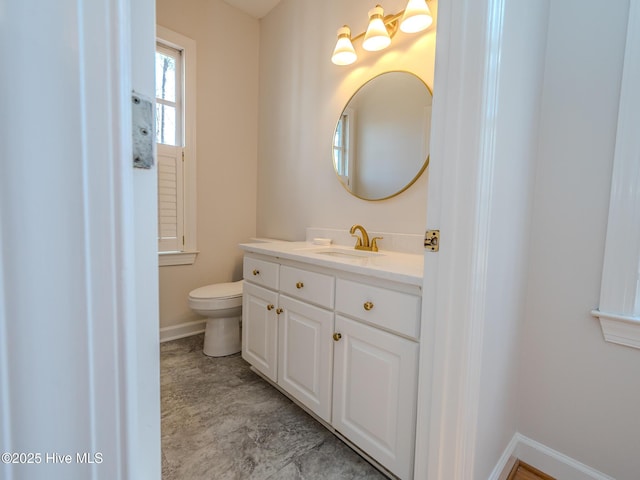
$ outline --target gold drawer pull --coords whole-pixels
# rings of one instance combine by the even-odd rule
[[[299,289],[303,288],[304,286],[303,282],[297,282],[296,284],[296,288]]]
[[[366,311],[369,311],[373,309],[374,305],[372,302],[368,301],[366,302],[365,302],[363,306]]]
[[[275,308],[273,304],[268,304],[266,308],[268,308],[266,309],[270,311],[273,310]]]
[[[279,315],[284,312],[283,308],[278,308],[277,310],[276,308],[276,313]]]
[[[255,269],[252,272],[254,276],[256,276],[260,274],[259,270]]]
[[[333,338],[335,342],[339,341],[342,337],[342,335],[341,334],[336,332],[336,333],[333,334]]]

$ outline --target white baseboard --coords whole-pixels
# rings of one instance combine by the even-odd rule
[[[184,323],[175,326],[165,327],[160,329],[160,343],[199,334],[205,332],[206,320],[203,319]]]
[[[517,457],[523,461],[556,478],[564,480],[614,480],[613,478],[561,453],[525,436],[518,433],[519,439],[518,444]]]
[[[519,435],[517,432],[509,443],[489,477],[488,480],[505,480],[508,476],[516,461],[515,455],[518,447]]]
[[[553,477],[564,480],[614,480],[613,478],[555,450],[525,436],[517,432],[506,448],[488,480],[501,480],[508,467],[510,459],[516,458],[528,464]]]

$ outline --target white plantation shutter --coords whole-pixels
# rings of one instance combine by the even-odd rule
[[[158,248],[160,252],[175,251],[183,251],[184,243],[184,236],[183,174],[182,147],[158,144],[157,148],[158,168]]]

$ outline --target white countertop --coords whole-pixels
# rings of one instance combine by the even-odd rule
[[[246,252],[271,256],[363,275],[400,282],[412,285],[422,286],[423,272],[423,255],[381,250],[377,252],[368,252],[356,250],[352,247],[337,245],[322,246],[307,242],[275,242],[271,243],[247,243],[238,245]]]

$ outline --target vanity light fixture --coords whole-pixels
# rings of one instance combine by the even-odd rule
[[[387,28],[383,20],[384,16],[384,10],[379,4],[368,12],[369,22],[362,45],[365,50],[370,51],[378,51],[383,49],[390,45],[391,41],[390,33]],[[397,29],[397,21],[393,24]]]
[[[332,62],[337,65],[348,65],[353,63],[358,59],[350,37],[351,33],[350,28],[346,25],[338,29],[338,38],[332,58]]]
[[[409,0],[404,12],[400,25],[401,30],[406,33],[415,33],[426,29],[432,24],[433,19],[425,0]]]
[[[383,8],[378,4],[368,12],[369,18],[369,23],[366,31],[352,38],[350,29],[346,24],[338,30],[338,39],[332,57],[332,62],[337,65],[350,65],[358,59],[352,41],[364,37],[362,47],[368,51],[378,51],[388,47],[398,28],[406,33],[416,33],[426,29],[434,22],[425,0],[408,0],[407,7],[402,11],[392,15],[385,16]]]

